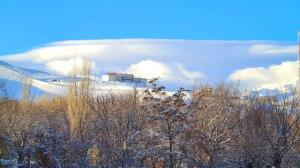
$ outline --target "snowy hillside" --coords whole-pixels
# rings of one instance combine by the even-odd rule
[[[13,66],[3,61],[0,61],[0,80],[5,81],[6,85],[7,92],[10,94],[8,95],[16,98],[20,97],[21,92],[22,88],[22,84],[26,78],[32,81],[32,91],[33,95],[40,95],[44,94],[57,95],[62,95],[67,92],[67,88],[69,81],[75,81],[74,77],[60,75],[52,74],[45,72],[37,70],[21,68]],[[139,88],[132,83],[110,82],[105,82],[95,78],[92,82],[92,88],[95,94],[100,94],[113,92],[120,93],[118,92],[130,91],[135,87]]]
[[[58,75],[33,69],[29,69],[16,67],[7,63],[3,61],[0,61],[0,81],[6,81],[5,89],[7,90],[8,96],[16,98],[20,98],[22,91],[22,84],[25,79],[29,79],[32,83],[32,94],[35,96],[39,96],[44,94],[53,95],[65,95],[68,89],[68,85],[70,81],[78,80],[79,79],[70,76]],[[91,87],[94,93],[98,95],[100,94],[115,93],[121,93],[134,90],[132,88],[136,88],[139,90],[146,88],[136,83],[129,82],[107,81],[103,81],[99,77],[92,77]],[[278,96],[278,97],[290,95],[295,87],[294,85],[287,85],[280,89],[268,89],[252,90],[246,93],[246,97],[248,96],[252,97],[255,95],[260,97],[269,96]],[[174,93],[169,90],[170,94]],[[3,93],[0,93],[1,97]]]

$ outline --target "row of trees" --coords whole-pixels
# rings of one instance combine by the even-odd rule
[[[91,90],[90,75],[89,71],[82,71],[81,80],[70,84],[69,94],[62,97],[43,97],[32,99],[30,95],[30,82],[24,82],[24,91],[23,98],[19,100],[14,100],[2,97],[0,105],[0,133],[8,137],[14,142],[19,158],[19,163],[29,167],[152,167],[205,167],[209,168],[222,167],[264,167],[273,166],[277,168],[282,167],[299,167],[300,148],[299,144],[300,132],[299,100],[295,96],[283,97],[252,97],[244,98],[239,91],[237,85],[221,83],[214,86],[202,86],[188,93],[182,88],[174,93],[166,92],[164,87],[156,85],[156,80],[149,81],[152,87],[143,91],[137,90],[120,94],[92,95]]]

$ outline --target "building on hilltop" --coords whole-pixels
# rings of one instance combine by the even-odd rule
[[[111,82],[118,82],[129,83],[133,83],[137,85],[142,87],[146,87],[148,84],[148,79],[144,78],[140,78],[134,77],[134,75],[133,74],[121,73],[109,72],[111,73],[106,73],[106,74],[102,76],[102,81]]]

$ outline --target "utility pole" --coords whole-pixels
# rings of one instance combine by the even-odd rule
[[[297,51],[297,58],[298,56],[297,60],[298,72],[298,77],[296,87],[297,96],[299,96],[300,98],[300,31],[298,31],[297,34],[298,38]]]
[[[300,96],[300,32],[299,30],[297,34],[298,38],[298,41],[297,50],[298,48],[297,55],[298,58],[297,59],[298,63],[297,61],[298,69],[298,75],[297,88],[299,96]]]

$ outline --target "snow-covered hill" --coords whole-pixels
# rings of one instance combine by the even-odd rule
[[[16,98],[20,97],[22,88],[22,83],[26,80],[30,80],[32,84],[32,93],[37,96],[45,94],[56,95],[62,95],[66,93],[68,86],[68,82],[76,80],[74,77],[52,74],[47,72],[31,69],[21,68],[13,66],[3,61],[0,61],[0,80],[5,81],[7,93],[11,96]],[[115,92],[116,93],[133,90],[136,86],[132,83],[110,82],[105,82],[95,78],[92,82],[92,88],[94,93],[99,94]]]
[[[29,69],[16,67],[7,63],[3,61],[0,61],[0,84],[1,86],[1,81],[5,81],[5,88],[6,92],[10,97],[19,98],[22,92],[22,84],[25,80],[29,79],[32,84],[32,88],[31,93],[35,96],[39,96],[44,94],[53,95],[62,95],[66,94],[68,89],[68,85],[70,81],[78,80],[79,79],[70,76],[58,75],[33,69]],[[131,82],[104,81],[96,77],[92,77],[92,90],[94,94],[120,93],[131,91],[135,88],[143,91],[144,87]],[[285,96],[289,96],[293,93],[294,85],[287,85],[280,89],[267,89],[253,90],[246,93],[245,94],[250,97],[255,96],[263,97],[266,96],[275,96],[280,97]],[[0,98],[3,94],[0,86]],[[174,92],[168,91],[172,94]]]
[[[50,83],[47,81],[54,79],[59,79],[64,78],[63,76],[55,75],[40,71],[15,67],[5,62],[1,61],[0,62],[0,79],[5,82],[5,87],[9,95],[10,96],[15,97],[19,97],[21,93],[22,87],[22,83],[26,80],[30,81],[32,84],[32,91],[33,95],[41,95],[45,93],[50,94],[64,94],[66,90],[65,88],[60,85]]]

